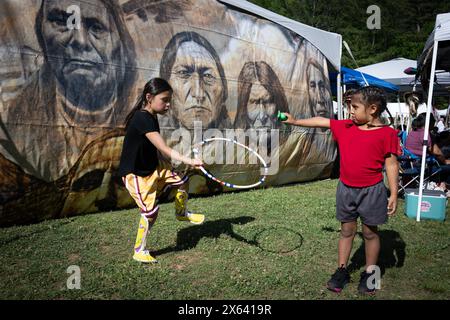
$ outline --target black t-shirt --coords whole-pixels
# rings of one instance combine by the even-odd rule
[[[156,148],[145,135],[147,132],[160,132],[159,124],[157,118],[144,110],[138,110],[131,119],[127,129],[124,141],[120,160],[119,175],[123,177],[130,173],[140,176],[147,176],[154,172],[158,164],[158,157]]]

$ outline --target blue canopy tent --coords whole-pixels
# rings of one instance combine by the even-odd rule
[[[397,96],[397,101],[399,101],[398,93],[400,89],[399,87],[391,83],[368,74],[345,67],[341,67],[341,83],[342,89],[340,94],[344,94],[345,91],[351,88],[357,88],[364,87],[368,85],[375,86],[385,90],[389,94]],[[337,80],[338,72],[329,72],[330,80],[330,84],[331,90],[333,95],[337,96]],[[339,108],[338,106],[337,110],[338,114],[338,119],[343,119],[345,115],[345,111],[343,107]],[[342,101],[342,97],[338,97],[338,101]]]
[[[345,67],[341,67],[341,84],[346,86],[348,90],[348,88],[357,88],[367,86],[366,81],[369,85],[378,87],[384,90],[389,93],[396,93],[399,91],[399,87],[389,82],[380,79],[370,75]],[[336,95],[336,90],[337,86],[336,82],[337,76],[337,72],[330,72],[330,82],[333,95]]]

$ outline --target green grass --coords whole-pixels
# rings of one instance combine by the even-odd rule
[[[380,263],[384,268],[380,291],[373,297],[361,297],[356,292],[360,273],[364,264],[363,243],[360,236],[356,237],[351,257],[352,283],[338,296],[325,289],[324,285],[336,267],[339,224],[335,218],[335,197],[336,179],[317,182],[190,199],[190,208],[205,213],[208,221],[199,227],[175,221],[172,202],[161,205],[160,215],[149,236],[148,247],[158,256],[158,265],[143,265],[131,259],[139,217],[136,209],[94,214],[64,219],[47,221],[33,225],[0,229],[0,299],[274,299],[450,299],[450,243],[448,222],[424,220],[419,223],[405,216],[402,200],[397,213],[380,231],[382,246]],[[75,264],[81,268],[81,289],[68,290],[66,284],[69,275],[66,268]]]

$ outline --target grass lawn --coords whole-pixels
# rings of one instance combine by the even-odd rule
[[[173,203],[163,204],[157,221],[149,236],[147,247],[157,256],[159,263],[155,265],[143,265],[131,259],[139,218],[136,209],[94,214],[44,222],[33,225],[0,229],[0,299],[247,299],[450,299],[450,240],[449,223],[427,220],[418,223],[404,215],[404,203],[401,199],[396,216],[380,229],[381,245],[380,265],[382,269],[381,289],[373,298],[357,295],[358,276],[364,265],[364,247],[360,235],[356,236],[351,257],[352,282],[340,295],[325,290],[325,284],[336,267],[339,224],[335,218],[335,193],[337,179],[316,182],[190,199],[190,208],[204,213],[208,220],[202,225],[196,226],[174,220]],[[69,290],[66,285],[70,274],[66,272],[70,265],[78,265],[81,271],[81,288]]]

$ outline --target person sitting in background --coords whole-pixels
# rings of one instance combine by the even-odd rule
[[[437,136],[436,143],[441,151],[445,159],[446,164],[450,164],[450,131],[443,131]]]
[[[450,190],[449,192],[450,184],[450,131],[443,131],[437,135],[435,139],[435,143],[433,146],[433,154],[436,158],[440,164],[440,168],[439,177],[440,182],[437,187],[437,189],[446,192],[447,197],[450,197]]]
[[[429,134],[427,153],[433,156],[439,164],[440,172],[434,189],[444,191],[449,195],[448,188],[450,185],[450,159],[446,159],[445,155],[441,149],[444,145],[444,141],[449,140],[444,138],[444,136],[439,135],[430,129],[430,136]],[[426,113],[421,113],[412,123],[412,131],[408,134],[405,145],[406,149],[418,157],[422,157],[423,150],[422,145],[424,134],[424,130],[426,117]],[[429,128],[434,128],[435,120],[431,115]]]
[[[419,157],[421,157],[423,152],[422,144],[423,142],[425,127],[426,113],[420,113],[412,122],[412,129],[409,133],[406,139],[405,146],[410,152]],[[429,150],[431,151],[432,144],[431,139],[432,141],[431,134],[427,144]],[[435,121],[433,117],[430,117],[430,128],[434,127]]]

